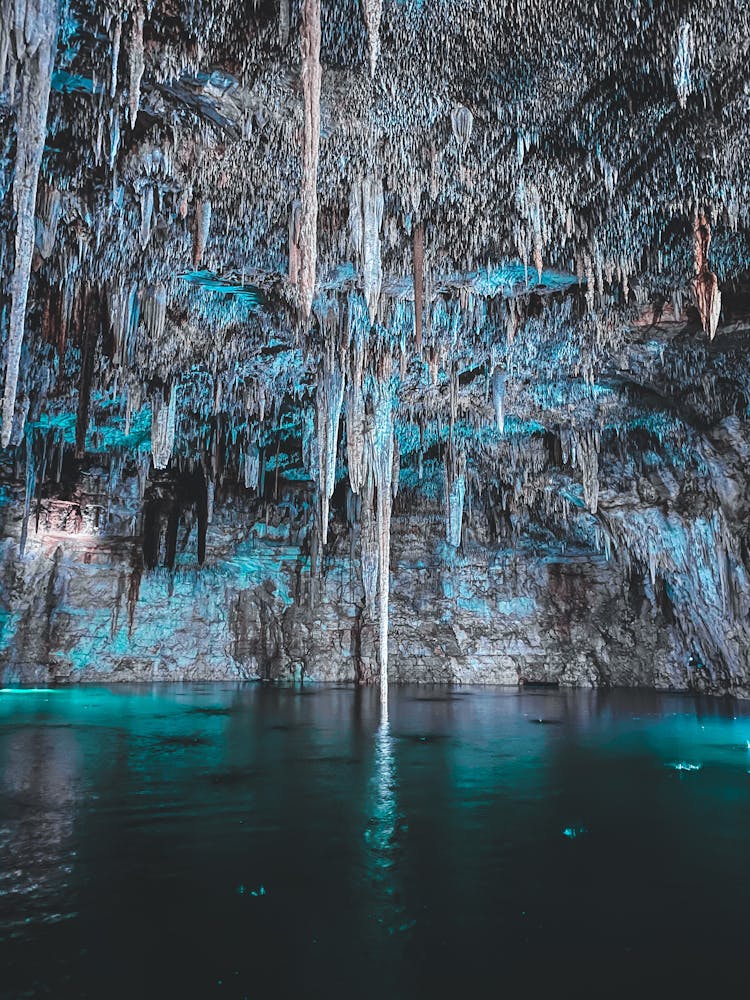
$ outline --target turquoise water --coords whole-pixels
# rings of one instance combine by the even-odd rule
[[[750,904],[750,705],[650,694],[404,687],[391,692],[389,722],[380,719],[377,691],[329,687],[285,688],[209,685],[0,693],[0,997],[270,997],[597,996],[725,996],[743,987]]]

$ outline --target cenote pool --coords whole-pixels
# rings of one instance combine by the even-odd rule
[[[744,983],[750,902],[750,705],[649,693],[405,687],[391,691],[388,723],[382,724],[376,690],[209,685],[0,693],[0,994],[4,997],[265,997],[600,996],[726,996]]]

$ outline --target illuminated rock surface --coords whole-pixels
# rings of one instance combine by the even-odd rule
[[[0,324],[5,372],[1,454],[0,663],[6,679],[281,677],[432,679],[651,685],[750,695],[750,214],[750,81],[747,58],[750,9],[738,0],[592,6],[580,0],[559,9],[546,0],[410,2],[232,4],[219,0],[170,3],[0,0]]]

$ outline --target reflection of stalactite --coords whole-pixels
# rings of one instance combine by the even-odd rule
[[[302,61],[301,74],[304,106],[301,195],[300,201],[299,267],[297,287],[303,316],[307,321],[311,314],[315,288],[317,261],[317,221],[318,211],[317,178],[319,156],[321,71],[320,57],[321,35],[321,15],[320,0],[302,0],[300,37]]]
[[[717,331],[721,309],[721,293],[718,286],[718,277],[709,269],[708,256],[711,239],[711,228],[705,215],[699,214],[695,217],[693,241],[695,278],[693,284],[696,305],[700,314],[703,330],[712,341]]]
[[[8,337],[6,378],[3,403],[1,443],[6,448],[11,437],[21,354],[24,336],[27,299],[35,239],[35,211],[38,181],[46,135],[46,124],[57,31],[58,0],[39,0],[27,21],[24,0],[15,0],[15,18],[26,30],[16,32],[17,59],[20,64],[20,94],[16,104],[16,158],[13,179],[12,205],[16,215],[15,250],[14,270],[10,282],[11,308]]]
[[[415,921],[410,920],[402,900],[404,896],[403,887],[400,883],[398,859],[401,835],[404,828],[398,802],[398,778],[394,748],[394,739],[390,732],[387,707],[384,702],[374,744],[373,769],[368,787],[367,806],[368,820],[364,838],[367,851],[366,868],[373,882],[373,897],[377,922],[389,934],[409,928]]]

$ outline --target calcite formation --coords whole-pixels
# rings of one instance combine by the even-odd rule
[[[750,361],[750,90],[747,4],[707,0],[556,7],[550,0],[345,3],[341,0],[235,4],[222,0],[0,0],[0,323],[4,380],[0,464],[0,665],[12,678],[312,677],[386,683],[388,678],[648,685],[745,694],[750,690]]]

